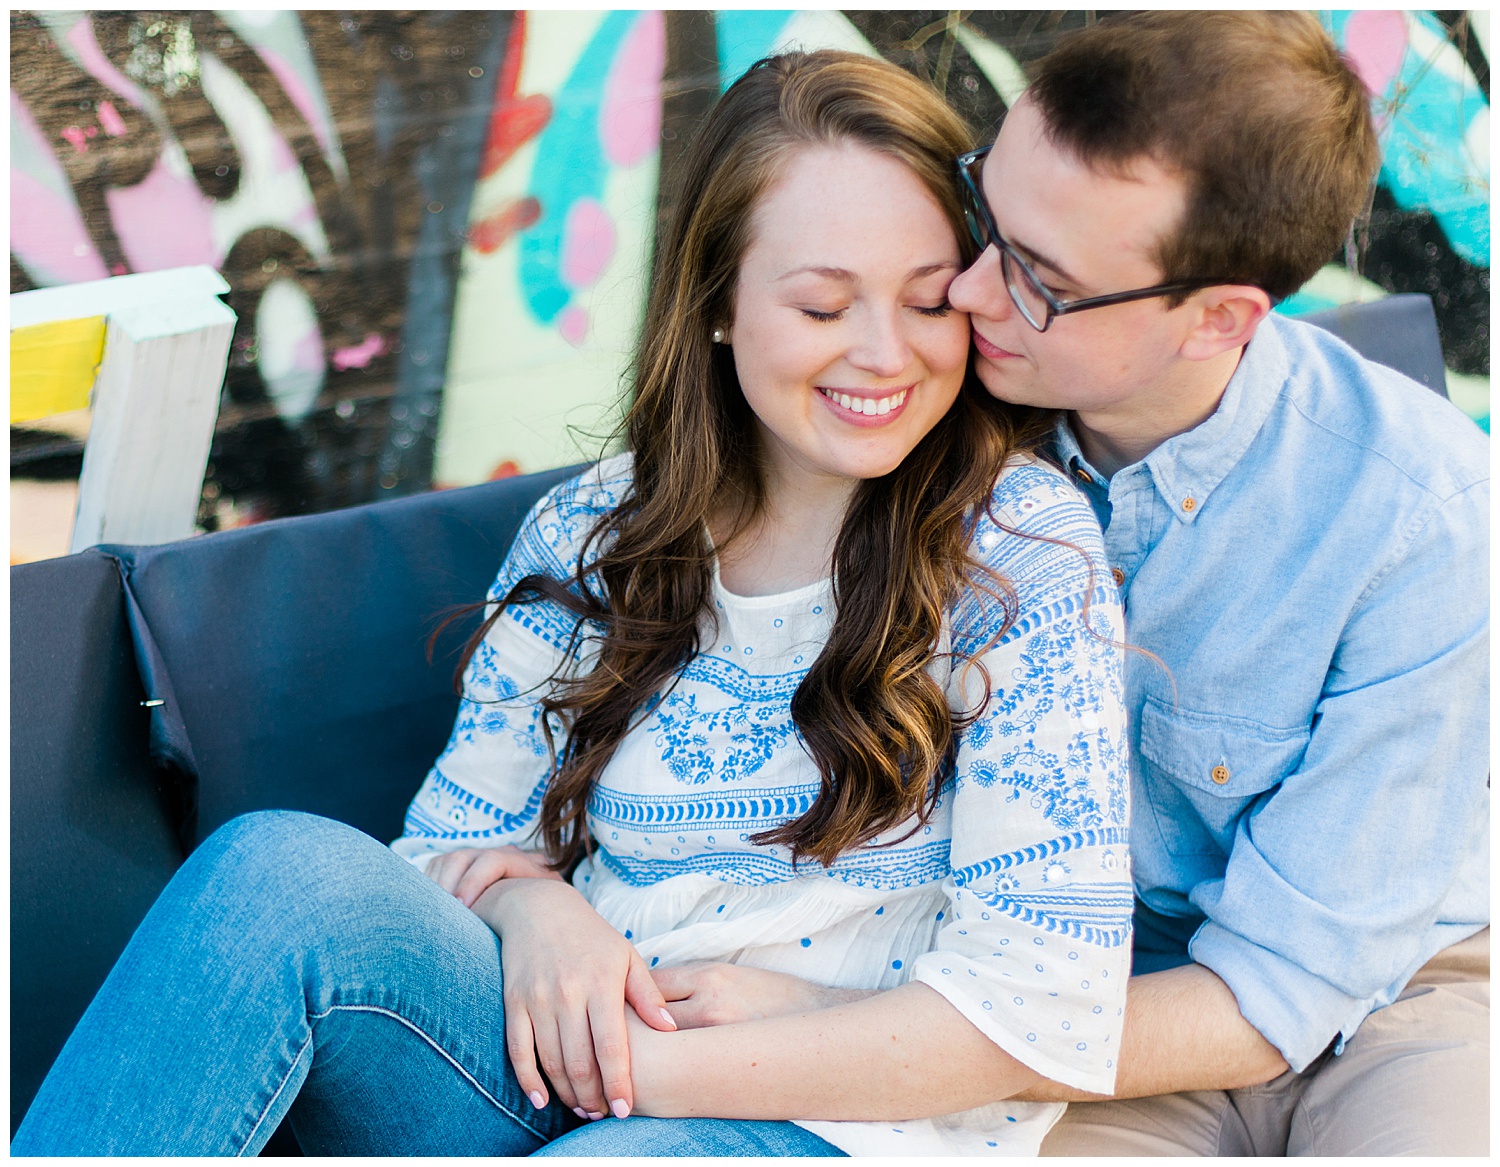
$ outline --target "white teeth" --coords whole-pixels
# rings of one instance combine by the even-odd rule
[[[908,396],[908,391],[904,390],[892,396],[879,399],[856,397],[846,394],[820,389],[819,391],[848,410],[867,416],[883,416],[901,407]]]

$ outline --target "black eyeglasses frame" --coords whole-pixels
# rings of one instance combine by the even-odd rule
[[[971,234],[982,253],[991,243],[996,245],[1002,260],[1002,274],[1007,291],[1020,314],[1037,332],[1046,332],[1055,317],[1076,312],[1224,284],[1242,282],[1223,279],[1197,279],[1066,301],[1061,300],[1048,290],[1025,258],[1001,233],[971,167],[983,161],[992,148],[988,146],[959,155],[955,160]],[[1017,291],[1006,266],[1013,263],[1047,307],[1045,318],[1038,322]]]

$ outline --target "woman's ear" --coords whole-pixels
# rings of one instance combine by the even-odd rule
[[[1188,303],[1196,305],[1197,319],[1183,341],[1180,354],[1188,360],[1206,360],[1248,344],[1259,324],[1271,310],[1270,298],[1262,289],[1248,285],[1216,285],[1196,292]]]

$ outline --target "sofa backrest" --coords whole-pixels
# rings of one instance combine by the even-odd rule
[[[115,548],[139,612],[136,628],[143,673],[163,704],[152,710],[155,753],[190,777],[196,814],[184,827],[191,846],[238,813],[267,808],[299,809],[341,819],[385,841],[399,834],[405,806],[446,741],[458,704],[450,683],[458,649],[480,619],[478,612],[443,636],[429,665],[424,648],[429,633],[452,608],[483,599],[525,513],[548,487],[577,471],[573,468],[277,522],[157,547]]]

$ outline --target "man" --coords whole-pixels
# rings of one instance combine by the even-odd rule
[[[1487,441],[1447,402],[1315,329],[1268,313],[1332,256],[1366,199],[1379,154],[1363,88],[1312,17],[1294,13],[1163,12],[1107,21],[1074,34],[1043,62],[988,153],[963,163],[985,252],[950,288],[951,303],[971,315],[979,377],[999,399],[1060,410],[1054,453],[1094,502],[1127,615],[1132,760],[1135,957],[1116,1099],[1074,1104],[1043,1147],[1046,1154],[1487,1154],[1488,1121]]]

